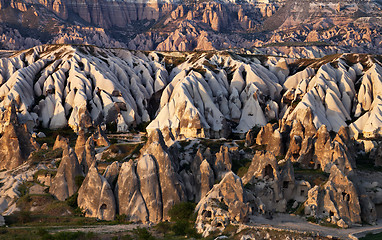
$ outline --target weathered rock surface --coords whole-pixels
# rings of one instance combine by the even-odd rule
[[[245,222],[248,216],[251,212],[251,209],[246,202],[246,196],[241,179],[232,172],[228,172],[224,177],[220,183],[215,185],[207,195],[200,200],[195,210],[198,214],[196,222],[196,227],[199,233],[203,233],[203,236],[208,236],[209,233],[217,229],[221,230],[231,222]]]
[[[161,187],[160,182],[158,176],[157,162],[153,158],[152,156],[146,154],[141,157],[138,161],[137,168],[137,174],[139,178],[141,192],[147,208],[149,215],[149,222],[157,223],[161,221],[163,217],[163,208]]]
[[[219,180],[223,178],[227,172],[230,172],[232,167],[232,162],[230,154],[231,154],[228,147],[224,146],[222,146],[221,145],[220,150],[217,154],[216,152],[216,157],[215,162],[213,168],[217,176],[215,177]]]
[[[50,188],[49,192],[59,200],[63,201],[74,194],[79,188],[78,184],[78,180],[76,181],[79,177],[83,177],[83,173],[74,150],[66,143],[60,146],[63,148],[63,156],[59,166],[57,170],[57,173],[52,182]]]
[[[85,217],[93,217],[102,220],[114,220],[116,213],[116,207],[113,190],[107,180],[103,176],[99,174],[97,169],[93,164],[89,169],[89,170],[78,192],[78,206],[81,208],[85,215]]]
[[[118,178],[118,180],[114,191],[116,195],[116,200],[118,208],[119,215],[125,214],[127,216],[127,220],[146,223],[145,222],[149,221],[149,214],[139,186],[139,179],[138,179],[133,161],[129,161],[122,164]]]
[[[82,169],[85,174],[87,173],[90,166],[94,163],[95,159],[95,143],[93,139],[93,136],[90,136],[86,141],[84,131],[80,131],[77,138],[75,148],[75,152],[78,159],[79,164],[80,164]]]
[[[177,164],[176,159],[169,150],[164,141],[162,133],[158,130],[151,133],[147,142],[146,145],[142,148],[141,153],[150,155],[155,160],[158,167],[158,175],[160,187],[162,193],[163,215],[163,220],[169,220],[168,212],[171,207],[175,204],[182,201],[186,201],[186,196],[184,186],[181,180],[181,178],[177,172]]]
[[[28,158],[31,152],[35,150],[38,144],[35,143],[35,141],[28,132],[25,125],[19,125],[14,104],[11,104],[3,115],[2,123],[3,133],[0,139],[0,145],[2,146],[0,149],[0,170],[10,170],[15,168],[19,166],[25,162]]]
[[[112,187],[114,189],[116,182],[117,181],[120,167],[120,165],[118,161],[116,161],[109,165],[108,165],[103,174],[103,176],[108,182]]]
[[[322,187],[318,186],[313,187],[309,192],[307,201],[305,203],[305,211],[306,213],[318,218],[327,218],[329,222],[336,224],[340,227],[347,227],[361,222],[361,209],[357,192],[355,186],[343,172],[334,164],[330,172],[330,176],[328,182],[323,185]]]

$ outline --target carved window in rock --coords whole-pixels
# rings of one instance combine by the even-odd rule
[[[283,181],[283,188],[286,189],[289,187],[289,181]]]
[[[273,179],[274,178],[273,169],[271,165],[270,164],[266,165],[266,166],[263,171],[263,178],[267,177],[271,179]]]
[[[348,201],[350,201],[350,195],[348,193],[344,192],[342,192],[342,194],[343,200]]]
[[[202,215],[204,218],[211,218],[212,216],[212,215],[211,211],[205,210],[203,210]]]

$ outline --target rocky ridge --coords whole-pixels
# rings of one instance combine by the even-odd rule
[[[340,2],[336,0],[330,1],[243,1],[239,2],[227,1],[208,1],[204,2],[190,1],[185,2],[175,1],[109,1],[105,0],[89,1],[50,0],[42,1],[21,0],[19,1],[5,1],[0,5],[0,9],[3,13],[0,19],[0,41],[3,49],[25,49],[40,44],[92,44],[102,47],[125,47],[136,50],[182,51],[189,50],[217,50],[231,48],[253,48],[272,47],[263,49],[263,53],[276,49],[280,52],[284,52],[286,47],[293,55],[303,56],[307,54],[304,48],[316,47],[322,52],[329,53],[327,47],[339,52],[357,52],[380,53],[381,36],[380,7],[379,1],[356,1]]]
[[[47,45],[16,53],[12,56],[1,59],[1,69],[0,106],[3,112],[14,101],[19,122],[26,125],[29,132],[38,126],[53,129],[69,126],[77,132],[109,123],[116,125],[117,132],[125,132],[141,123],[151,121],[147,128],[148,133],[157,129],[170,131],[175,139],[186,137],[209,137],[214,138],[225,137],[232,133],[244,134],[255,126],[265,126],[267,122],[281,120],[290,121],[294,119],[302,121],[305,116],[306,109],[310,108],[314,126],[317,130],[324,124],[329,131],[339,132],[341,126],[350,126],[350,137],[375,137],[379,135],[379,90],[381,66],[378,58],[370,55],[346,54],[331,55],[315,61],[302,60],[280,57],[260,57],[223,52],[209,53],[195,53],[135,52],[119,49],[102,49],[89,46]]]

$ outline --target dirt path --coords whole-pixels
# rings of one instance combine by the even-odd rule
[[[377,233],[382,232],[382,219],[378,221],[376,225],[372,226],[365,226],[353,227],[348,229],[344,229],[328,227],[323,226],[316,224],[311,223],[302,218],[297,216],[293,216],[285,214],[275,214],[272,220],[267,219],[261,216],[257,216],[251,217],[251,221],[250,226],[256,228],[270,227],[276,229],[298,231],[298,232],[315,233],[321,236],[329,236],[336,237],[342,239],[356,239],[365,235],[370,232]]]
[[[132,230],[139,227],[140,228],[148,228],[149,226],[150,225],[142,224],[122,224],[118,225],[95,225],[76,227],[56,227],[59,229],[55,229],[49,232],[55,233],[53,232],[60,232],[64,231],[69,232],[78,232],[76,231],[83,232],[92,232],[98,234],[113,233],[124,232]]]
[[[332,236],[341,239],[349,239],[354,240],[364,236],[369,232],[376,233],[382,232],[382,218],[377,223],[377,225],[371,226],[364,226],[354,227],[347,229],[343,229],[327,227],[311,223],[300,217],[283,214],[274,214],[272,221],[261,216],[255,216],[251,217],[251,223],[247,225],[240,225],[240,227],[245,228],[264,229],[269,228],[271,229],[293,231],[303,233],[312,233],[316,235],[328,237]],[[52,226],[50,232],[60,232],[64,231],[75,232],[79,231],[82,232],[93,232],[97,234],[102,234],[117,233],[129,231],[139,227],[142,228],[147,228],[151,226],[145,224],[123,224],[119,225],[100,225],[78,226]],[[20,227],[24,229],[29,227]]]

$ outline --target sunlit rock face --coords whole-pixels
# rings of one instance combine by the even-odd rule
[[[227,137],[231,132],[244,136],[248,131],[257,126],[269,126],[261,132],[256,142],[260,144],[267,144],[267,150],[274,152],[276,156],[283,152],[282,133],[269,124],[282,120],[282,125],[293,127],[290,138],[292,147],[287,154],[293,156],[303,149],[309,154],[309,137],[313,138],[315,131],[325,125],[328,132],[338,132],[342,126],[350,128],[349,137],[375,137],[380,135],[379,106],[381,100],[379,96],[381,66],[372,55],[344,54],[333,55],[317,60],[307,61],[290,58],[242,56],[223,52],[203,53],[134,52],[120,49],[103,49],[91,46],[46,45],[15,53],[11,56],[0,58],[0,108],[3,112],[14,102],[20,124],[25,124],[30,132],[37,126],[53,129],[58,129],[67,126],[78,132],[101,125],[114,124],[118,132],[125,132],[141,123],[150,122],[146,130],[151,133],[157,129],[169,132],[174,139],[189,137],[214,138]],[[102,134],[97,133],[93,138],[95,145],[110,145],[106,142],[101,143]]]
[[[339,52],[358,52],[381,53],[381,7],[377,0],[359,2],[354,0],[345,2],[333,1],[318,2],[314,1],[216,1],[201,2],[197,1],[120,1],[98,0],[89,1],[77,0],[14,0],[0,2],[0,10],[5,11],[0,20],[0,42],[3,49],[25,49],[41,44],[92,44],[100,47],[127,48],[137,50],[183,51],[202,50],[218,50],[236,48],[255,48],[263,54],[297,57],[318,57]],[[33,31],[24,31],[25,27]]]
[[[179,202],[190,201],[198,202],[196,229],[205,236],[216,230],[223,230],[230,222],[245,223],[257,216],[271,216],[274,212],[291,213],[291,209],[344,228],[364,222],[375,223],[377,214],[376,204],[380,204],[378,177],[365,177],[361,164],[380,165],[381,153],[377,143],[381,127],[380,104],[381,66],[377,56],[362,54],[335,54],[316,59],[304,59],[214,51],[210,52],[145,52],[120,49],[104,49],[93,46],[59,45],[45,45],[18,52],[4,52],[0,60],[0,133],[4,147],[0,162],[3,169],[14,171],[20,166],[53,170],[57,172],[53,179],[49,179],[49,193],[59,200],[64,201],[78,192],[78,203],[86,216],[110,221],[118,215],[129,221],[153,224],[170,220],[169,210]],[[34,163],[27,155],[39,147],[31,137],[44,139],[42,132],[37,134],[43,127],[58,131],[69,126],[77,135],[77,139],[57,136],[52,150],[63,148],[62,157]],[[12,175],[18,173],[3,171],[0,176],[10,182],[0,188],[4,195],[0,200],[6,206],[16,199],[12,193],[19,183]],[[130,155],[120,155],[111,162],[100,157],[119,147],[119,140],[136,145]],[[52,146],[45,143],[41,149],[48,152]],[[146,127],[147,139],[141,131]],[[109,141],[108,136],[121,137]],[[113,134],[130,131],[128,134]]]

